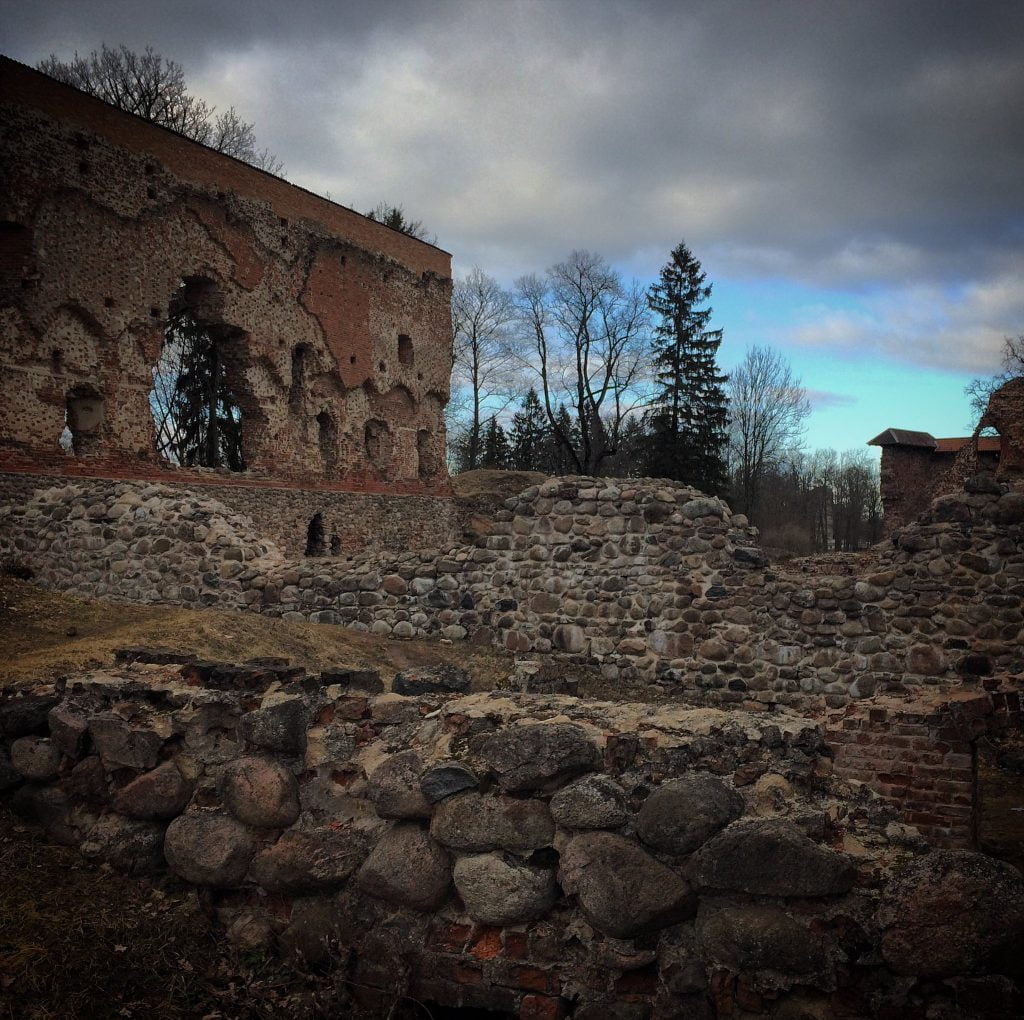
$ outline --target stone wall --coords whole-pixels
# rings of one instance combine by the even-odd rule
[[[79,92],[5,58],[0,58],[0,182],[0,469],[12,472],[150,477],[159,470],[149,393],[170,309],[185,309],[214,337],[241,413],[243,461],[253,475],[310,485],[326,482],[352,490],[448,494],[443,417],[451,371],[450,256],[440,250]],[[64,454],[58,443],[66,424],[73,434],[73,455]]]
[[[166,473],[156,473],[153,481],[168,493],[179,492],[184,499],[213,499],[230,511],[249,517],[257,534],[273,542],[283,554],[294,558],[305,557],[312,537],[320,536],[319,548],[310,549],[313,556],[339,561],[369,552],[399,548],[416,550],[446,548],[459,539],[463,528],[462,514],[452,499],[425,495],[355,492],[324,486],[297,488],[280,483],[239,478],[227,472],[208,472],[182,485],[168,484]],[[53,487],[55,479],[41,474],[0,474],[0,504],[25,505],[37,490]],[[111,493],[119,483],[110,480],[79,478],[74,482],[92,493]]]
[[[259,948],[272,945],[308,965],[336,967],[347,980],[362,1016],[384,1018],[404,994],[439,1009],[474,1008],[520,1018],[821,1017],[1011,1017],[1020,1014],[1019,945],[1024,932],[1024,882],[1015,868],[979,854],[932,849],[863,789],[859,794],[834,778],[818,724],[782,711],[770,716],[668,706],[584,702],[561,696],[451,693],[467,685],[459,673],[399,674],[385,694],[376,674],[340,669],[310,678],[278,661],[236,667],[207,664],[123,666],[10,696],[0,704],[0,786],[13,791],[14,808],[93,860],[136,874],[172,873],[176,880],[199,887],[231,938]]]
[[[864,575],[788,575],[769,568],[744,517],[732,515],[725,504],[676,483],[571,477],[551,480],[507,501],[490,530],[470,544],[403,553],[373,552],[347,560],[286,558],[266,544],[258,530],[213,499],[155,485],[90,483],[45,489],[23,507],[0,508],[0,553],[23,558],[43,584],[72,593],[189,605],[215,605],[366,630],[398,638],[431,636],[492,642],[522,657],[551,653],[595,670],[622,687],[646,685],[683,702],[762,710],[779,703],[818,713],[878,694],[911,696],[936,685],[955,687],[985,674],[997,685],[1024,674],[1024,495],[981,478],[968,493],[940,498],[921,521],[905,529]]]

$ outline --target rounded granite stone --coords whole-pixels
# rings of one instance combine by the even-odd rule
[[[169,824],[164,839],[164,854],[170,868],[186,881],[199,885],[217,887],[234,887],[243,881],[254,853],[254,844],[247,830],[233,818],[218,812],[197,812],[180,816]]]
[[[225,805],[234,817],[248,825],[261,828],[281,828],[289,826],[297,820],[300,810],[297,780],[293,774],[280,763],[268,758],[246,755],[225,765],[221,775],[220,788]]]

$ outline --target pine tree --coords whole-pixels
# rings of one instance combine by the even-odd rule
[[[662,268],[659,282],[649,289],[648,299],[651,310],[660,317],[653,343],[657,392],[655,407],[650,416],[650,436],[648,444],[648,472],[654,476],[674,478],[716,495],[727,487],[725,452],[728,440],[728,402],[723,386],[727,379],[718,369],[716,358],[723,331],[706,329],[713,310],[704,306],[713,291],[699,262],[682,242],[671,252],[671,260]]]
[[[488,422],[485,431],[482,457],[480,467],[494,469],[505,469],[509,466],[511,453],[507,435],[495,416],[492,416]]]
[[[511,445],[510,466],[515,470],[528,471],[547,470],[543,463],[550,430],[541,404],[535,389],[531,387],[524,398],[520,410],[513,417],[509,436]]]

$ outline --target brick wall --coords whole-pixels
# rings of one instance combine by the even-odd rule
[[[170,309],[185,307],[219,339],[241,416],[244,462],[254,473],[307,487],[323,483],[348,490],[448,493],[443,417],[451,370],[450,263],[449,254],[101,102],[0,57],[3,133],[0,137],[0,314],[0,469],[148,478],[159,467],[149,393]],[[76,399],[89,401],[94,417],[77,430],[74,467],[57,444]]]
[[[865,783],[935,845],[962,848],[977,847],[978,800],[975,765],[975,742],[981,737],[1022,729],[1020,692],[1013,690],[991,692],[979,691],[941,692],[907,703],[884,698],[869,706],[853,706],[829,719],[826,737],[836,753],[835,768],[838,775]]]

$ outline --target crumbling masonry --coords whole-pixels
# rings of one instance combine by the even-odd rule
[[[316,512],[328,547],[346,551],[381,539],[360,517],[386,518],[385,538],[414,546],[451,530],[443,419],[451,372],[450,257],[446,253],[1,57],[2,158],[0,162],[0,464],[8,496],[22,496],[35,485],[15,474],[149,478],[200,486],[218,482],[220,496],[254,516],[284,547],[302,552]],[[176,468],[157,459],[150,392],[170,307],[186,311],[214,337],[241,413],[244,473]]]

